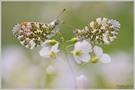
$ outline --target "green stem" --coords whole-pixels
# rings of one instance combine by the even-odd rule
[[[62,43],[59,42],[63,49],[65,55],[70,69],[73,76],[74,82],[75,80],[75,87],[77,87],[76,83],[77,84],[76,80],[75,75],[73,72],[73,70],[67,55],[67,50],[66,52],[67,48],[71,47],[71,45],[70,45],[66,47],[66,43],[70,42],[70,40],[69,40],[65,42],[63,37],[62,36],[60,32],[59,32],[61,36],[62,37],[57,36],[60,38],[61,42]]]
[[[76,72],[76,76],[78,72],[85,66],[91,62],[86,63],[82,64]]]
[[[63,44],[59,42],[59,43],[63,49],[64,51],[64,45]]]
[[[75,45],[69,45],[65,48],[67,51],[68,48],[73,46]]]
[[[77,84],[75,74],[74,75],[73,70],[69,60],[67,54],[66,49],[64,49],[64,53],[65,53],[68,64],[70,69],[73,76],[74,82],[75,80],[75,85]],[[78,86],[74,86],[76,87]]]
[[[68,40],[64,43],[67,44],[69,42],[71,42],[71,40]]]

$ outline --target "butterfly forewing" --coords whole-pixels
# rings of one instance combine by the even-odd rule
[[[74,31],[75,35],[75,37],[79,38],[81,40],[85,39],[86,40],[92,43],[99,44],[108,44],[114,40],[116,38],[120,28],[120,25],[118,21],[111,19],[111,20],[106,18],[100,19],[102,18],[97,18],[96,21],[93,21],[83,29],[82,30],[78,29],[77,29]]]
[[[23,45],[28,48],[33,49],[33,48],[38,46],[39,45],[47,39],[51,37],[52,36],[57,32],[58,28],[56,28],[57,26],[56,27],[55,22],[51,22],[50,24],[45,23],[31,22],[22,22],[22,23],[15,25],[15,27],[13,29],[13,33],[18,39],[21,43]]]

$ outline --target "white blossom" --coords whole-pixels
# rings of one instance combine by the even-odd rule
[[[74,52],[73,50],[73,55],[75,59],[76,62],[80,64],[82,62],[89,62],[89,61],[91,58],[92,57],[88,54],[93,51],[92,50],[91,48],[92,48],[91,44],[84,40],[81,42],[79,42],[75,43]]]
[[[95,45],[93,49],[96,56],[101,62],[106,63],[110,63],[111,61],[111,59],[109,55],[104,53],[103,52],[102,48],[97,46],[96,47]]]
[[[58,47],[59,43],[57,42],[54,46],[50,47],[43,47],[39,52],[40,56],[47,58],[56,58],[57,56],[58,51],[59,53]]]
[[[50,74],[54,74],[56,72],[55,68],[51,65],[49,65],[46,70],[46,73]]]
[[[81,76],[77,76],[76,79],[77,84],[77,88],[83,88],[87,79],[84,75],[79,75]]]

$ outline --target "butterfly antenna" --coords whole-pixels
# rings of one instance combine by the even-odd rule
[[[59,16],[67,9],[64,8],[61,13],[57,16],[57,20],[59,17]]]

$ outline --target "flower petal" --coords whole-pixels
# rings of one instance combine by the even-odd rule
[[[95,54],[95,55],[100,58],[102,57],[103,53],[103,51],[101,47],[96,46],[95,45],[93,49]]]
[[[81,62],[79,59],[79,55],[78,57],[74,51],[73,55],[75,60],[79,65]]]
[[[81,42],[76,42],[78,43],[75,43],[74,51],[77,50],[79,50],[79,48],[81,44]]]
[[[49,47],[49,44],[50,40],[47,40],[41,44],[43,48],[44,47]]]
[[[51,51],[55,51],[53,52],[57,51],[59,43],[56,43],[53,47],[52,45]]]
[[[49,56],[50,52],[50,51],[49,47],[43,47],[39,52],[40,56],[47,58],[51,57]]]
[[[77,88],[81,89],[82,88],[83,88],[87,79],[86,76],[82,75],[76,77]]]
[[[88,54],[83,54],[79,56],[80,61],[85,62],[89,62],[91,58],[92,57]]]
[[[91,47],[92,48],[91,44],[84,40],[83,41],[81,47],[80,45],[80,49],[81,49],[83,53],[87,53],[92,52],[92,51]]]
[[[75,49],[73,50],[82,50],[83,53],[88,53],[92,51],[92,49],[90,48],[92,48],[91,44],[84,40],[81,42],[77,42],[75,45]]]
[[[103,54],[103,55],[100,59],[101,62],[106,63],[110,63],[111,61],[111,59],[109,55],[107,54]]]

